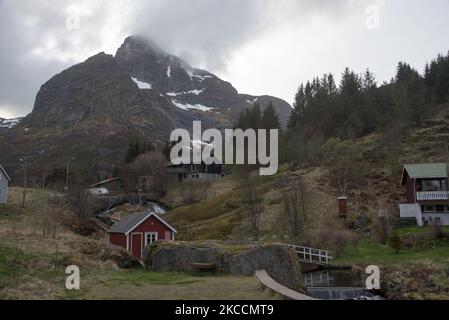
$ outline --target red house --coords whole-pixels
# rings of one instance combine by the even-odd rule
[[[407,219],[415,218],[418,226],[430,225],[436,223],[443,225],[449,225],[449,199],[448,176],[448,164],[444,163],[428,163],[426,164],[412,164],[404,165],[401,184],[405,187],[405,202],[400,205],[400,217]]]
[[[108,239],[110,243],[124,248],[132,253],[137,258],[142,259],[143,249],[148,245],[158,241],[173,241],[177,232],[176,230],[155,213],[151,212],[131,214],[117,224],[112,227],[108,230]]]

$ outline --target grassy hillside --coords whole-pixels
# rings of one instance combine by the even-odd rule
[[[86,237],[79,235],[72,230],[76,222],[64,195],[50,191],[28,189],[26,207],[21,209],[22,188],[10,188],[9,204],[0,206],[0,299],[275,299],[279,298],[261,290],[258,281],[252,277],[209,276],[181,273],[161,273],[149,272],[141,268],[127,270],[119,269],[116,262],[117,254],[107,243],[107,236],[100,231]],[[69,291],[65,289],[65,268],[71,264],[78,265],[81,273],[81,291]]]
[[[354,187],[350,189],[347,195],[349,199],[349,216],[345,222],[336,217],[338,212],[337,199],[340,195],[332,176],[333,165],[326,165],[324,160],[319,164],[304,163],[300,165],[289,164],[283,165],[276,176],[261,179],[258,191],[262,200],[262,213],[260,219],[260,233],[258,239],[266,241],[278,241],[294,243],[309,243],[326,248],[326,243],[319,240],[314,234],[321,234],[335,230],[345,230],[356,221],[356,228],[348,231],[351,235],[346,241],[348,245],[359,240],[361,251],[363,253],[363,244],[370,241],[376,242],[376,222],[378,218],[379,210],[383,210],[393,217],[399,217],[398,205],[404,198],[404,191],[400,183],[402,164],[407,163],[448,161],[449,108],[443,108],[438,113],[432,114],[417,127],[405,130],[399,139],[390,141],[387,137],[377,134],[371,134],[359,139],[347,141],[357,155],[351,165],[356,174]],[[178,239],[191,240],[216,239],[253,239],[248,221],[249,217],[248,208],[242,197],[244,191],[236,176],[228,176],[220,180],[208,184],[202,198],[192,204],[182,204],[182,194],[195,186],[178,185],[171,189],[164,201],[175,208],[167,214],[167,218],[179,231]],[[289,231],[289,226],[284,214],[283,191],[279,182],[286,176],[300,177],[305,181],[307,221],[305,230],[300,237],[293,237]],[[368,245],[367,250],[376,250],[376,245],[372,248]]]

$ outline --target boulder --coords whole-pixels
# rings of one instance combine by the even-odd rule
[[[296,290],[302,287],[302,279],[301,268],[294,250],[283,244],[268,244],[248,242],[212,242],[173,242],[161,243],[146,247],[144,253],[144,260],[148,269],[159,271],[166,271],[189,272],[194,271],[192,264],[199,263],[216,265],[215,272],[241,276],[252,276],[256,270],[266,270],[271,277],[282,284],[292,289]]]

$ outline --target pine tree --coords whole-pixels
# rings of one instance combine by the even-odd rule
[[[349,97],[353,96],[359,92],[361,88],[361,85],[359,77],[354,72],[349,70],[349,68],[346,68],[342,75],[341,81],[340,84],[340,94],[344,96],[349,96]]]
[[[366,69],[362,76],[362,88],[364,91],[368,91],[377,88],[377,84],[375,79],[375,75],[368,69]]]
[[[294,128],[304,120],[304,116],[306,111],[306,98],[304,86],[302,83],[295,96],[295,100],[293,106],[293,110],[290,115],[290,117],[288,121],[288,128],[292,129]]]
[[[265,129],[278,129],[280,128],[280,124],[279,117],[274,108],[271,101],[270,102],[267,108],[265,109],[261,118],[261,123],[260,128]]]

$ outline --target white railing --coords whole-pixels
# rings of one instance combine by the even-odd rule
[[[430,191],[426,192],[417,192],[417,200],[420,201],[424,201],[443,200],[449,200],[449,191]]]
[[[333,256],[331,255],[331,251],[325,250],[316,249],[307,247],[303,247],[291,245],[289,247],[294,249],[296,252],[300,261],[309,263],[313,264],[328,265],[329,261],[333,259]]]

